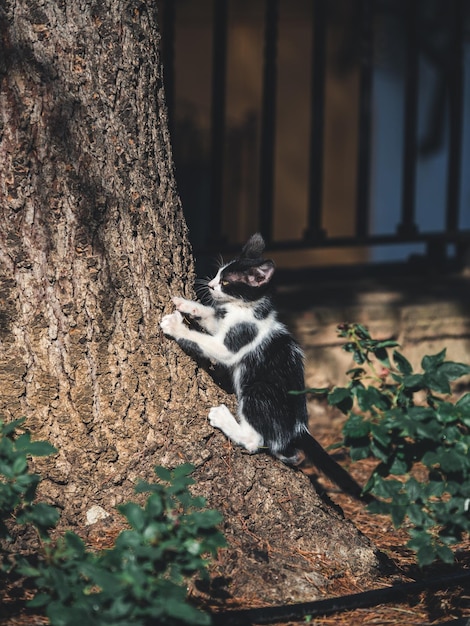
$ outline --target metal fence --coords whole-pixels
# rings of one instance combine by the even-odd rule
[[[278,42],[280,22],[280,0],[261,0],[264,12],[264,39],[260,112],[257,197],[252,200],[257,209],[257,228],[265,237],[271,250],[284,250],[382,246],[391,244],[420,243],[438,260],[448,256],[449,251],[459,259],[464,258],[470,242],[469,220],[470,200],[462,193],[465,107],[470,107],[470,95],[465,93],[465,61],[470,62],[466,46],[469,3],[464,0],[440,0],[436,2],[360,0],[354,2],[355,19],[354,23],[359,79],[357,110],[358,131],[356,169],[356,196],[351,209],[354,213],[354,232],[347,235],[331,235],[324,227],[323,184],[326,62],[328,21],[331,2],[327,0],[312,0],[310,80],[311,107],[309,137],[308,192],[307,223],[301,238],[287,240],[273,236],[273,215],[275,199],[275,183],[276,109],[279,90],[278,57]],[[403,30],[404,75],[403,79],[403,102],[401,172],[401,205],[398,210],[399,219],[393,232],[371,232],[370,191],[373,155],[371,150],[374,73],[374,51],[376,47],[374,25],[378,15],[399,11]],[[444,44],[439,46],[437,62],[440,66],[442,101],[440,125],[445,128],[446,153],[445,214],[440,228],[428,232],[416,219],[416,175],[418,143],[419,62],[427,43],[426,6],[438,4],[441,13]],[[227,251],[238,246],[223,231],[223,177],[226,154],[227,32],[230,16],[230,0],[213,0],[211,21],[212,37],[210,156],[207,163],[208,203],[203,234],[195,244],[199,251]],[[175,126],[175,78],[178,66],[175,50],[178,0],[161,0],[162,48],[167,98],[173,134],[178,132]],[[466,160],[470,168],[470,154]]]

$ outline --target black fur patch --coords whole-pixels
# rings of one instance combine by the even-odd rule
[[[264,319],[269,316],[273,309],[271,301],[267,297],[254,306],[253,313],[255,319],[260,320]]]
[[[258,332],[256,325],[251,323],[244,322],[235,325],[229,329],[224,339],[224,344],[227,349],[234,353],[238,352],[243,347],[251,342],[256,336]]]
[[[225,307],[217,306],[219,307],[215,307],[215,318],[218,319],[224,319],[227,313]]]
[[[204,359],[204,354],[200,347],[194,342],[190,340],[184,339],[178,339],[177,342],[184,352],[190,356],[195,359]]]
[[[239,368],[239,402],[242,402],[244,416],[253,428],[262,435],[266,446],[276,453],[288,447],[300,429],[306,428],[308,419],[305,395],[289,395],[290,390],[302,390],[304,386],[303,365],[302,357],[293,338],[286,332],[281,332],[274,335],[267,341],[263,343],[260,350],[249,352],[243,359]]]

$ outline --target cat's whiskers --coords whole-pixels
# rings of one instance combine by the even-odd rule
[[[225,265],[225,262],[223,257],[221,253],[219,253],[217,257],[217,259],[215,259],[215,266],[217,270],[218,270]]]
[[[204,303],[212,303],[213,300],[210,291],[210,289],[208,284],[211,280],[210,276],[205,278],[196,278],[194,287],[196,293],[200,299]]]

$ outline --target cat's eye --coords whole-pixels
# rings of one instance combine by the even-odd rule
[[[230,282],[226,280],[222,280],[221,283],[222,286],[227,286],[229,283]]]

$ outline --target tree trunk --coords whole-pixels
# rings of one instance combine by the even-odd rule
[[[27,415],[27,425],[37,438],[46,438],[60,450],[56,457],[40,463],[47,500],[63,508],[63,523],[83,527],[90,506],[99,505],[112,514],[114,504],[131,497],[136,478],[150,478],[154,464],[173,466],[186,460],[196,465],[197,490],[225,514],[225,531],[232,546],[222,554],[217,571],[233,581],[229,591],[236,595],[253,595],[253,586],[264,599],[313,598],[315,589],[304,576],[312,568],[311,561],[298,560],[299,551],[322,555],[339,571],[347,567],[360,574],[370,573],[377,564],[375,552],[354,528],[319,500],[306,478],[267,456],[249,456],[234,448],[209,426],[205,417],[211,404],[219,402],[222,394],[206,373],[199,371],[174,343],[163,337],[157,324],[172,294],[192,295],[193,267],[181,205],[176,189],[164,99],[155,1],[106,0],[7,0],[0,8],[2,52],[0,59],[1,98],[0,157],[0,325],[0,413],[7,420]]]

